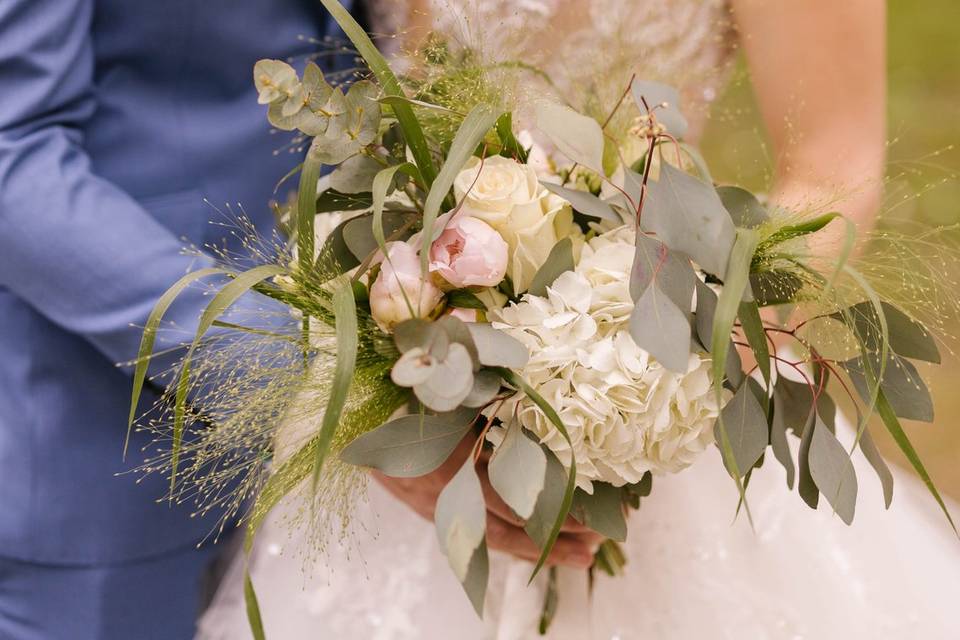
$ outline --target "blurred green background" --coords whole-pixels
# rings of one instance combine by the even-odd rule
[[[888,149],[887,193],[898,201],[909,195],[889,216],[929,225],[960,224],[960,41],[960,0],[891,0],[888,4]],[[770,152],[762,142],[762,128],[745,64],[739,60],[731,84],[715,105],[712,118],[703,140],[703,149],[719,181],[735,182],[762,192],[768,187],[771,173]],[[934,395],[937,419],[934,424],[906,422],[904,426],[939,488],[960,500],[960,354],[945,354],[944,366],[921,369]],[[903,466],[909,465],[879,423],[872,428],[888,459]],[[949,333],[960,337],[960,323],[954,323]],[[960,340],[947,338],[947,345],[959,349]],[[955,274],[944,274],[960,279],[960,263]]]

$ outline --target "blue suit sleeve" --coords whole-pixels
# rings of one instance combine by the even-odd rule
[[[93,76],[94,62],[90,30],[94,0],[10,0],[0,3],[0,76],[4,98],[0,102],[0,284],[61,328],[86,338],[113,363],[135,358],[146,317],[161,294],[187,271],[212,265],[212,259],[183,255],[181,242],[118,186],[96,175],[84,150],[83,125],[97,107]],[[199,290],[188,290],[171,308],[166,318],[191,332],[209,298]],[[251,293],[238,305],[269,305],[272,301]],[[157,349],[168,346],[159,335]]]

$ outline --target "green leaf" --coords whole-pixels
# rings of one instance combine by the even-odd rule
[[[490,483],[506,504],[521,518],[526,519],[531,516],[539,496],[544,487],[547,461],[546,456],[540,446],[529,437],[519,423],[515,422],[506,429],[503,440],[495,450],[490,460],[488,470]]]
[[[364,29],[337,0],[319,0],[336,21],[375,75],[383,90],[389,96],[405,96],[403,89],[390,67],[387,61],[374,44]],[[429,148],[420,125],[411,107],[406,104],[393,104],[392,107],[405,141],[428,189],[432,183],[436,174]]]
[[[810,471],[809,454],[813,437],[814,426],[820,417],[815,413],[810,413],[806,424],[803,429],[798,454],[798,491],[801,497],[810,508],[817,509],[819,502],[819,491]]]
[[[840,213],[834,212],[821,215],[801,223],[790,225],[785,225],[776,231],[763,241],[761,250],[766,250],[783,242],[814,233],[820,230],[836,218],[842,217]]]
[[[185,420],[187,395],[189,385],[190,365],[193,356],[203,337],[219,317],[235,302],[255,285],[269,278],[286,273],[286,269],[278,265],[262,265],[238,274],[217,293],[202,313],[195,336],[183,360],[175,395],[174,418],[171,451],[171,466],[170,485],[172,490],[175,485]]]
[[[768,388],[771,381],[771,371],[769,347],[758,306],[756,302],[740,302],[738,314],[741,322],[741,326],[748,343],[754,354],[758,366]]]
[[[890,470],[873,440],[871,435],[869,429],[864,429],[861,434],[859,445],[865,457],[876,473],[881,483],[884,499],[885,508],[889,509],[892,501],[894,480]]]
[[[880,305],[887,324],[890,350],[899,355],[904,357],[940,364],[941,357],[934,338],[923,325],[909,317],[902,311],[890,303],[881,301]],[[881,337],[880,320],[873,305],[868,300],[849,307],[845,312],[837,312],[829,316],[847,323],[855,333],[867,351],[879,351],[881,346]]]
[[[479,371],[474,374],[473,388],[461,404],[466,407],[480,408],[489,403],[497,394],[500,390],[500,380],[499,376],[492,372],[484,369]]]
[[[696,300],[695,323],[696,333],[699,341],[708,353],[711,349],[712,335],[712,330],[717,302],[717,294],[707,285],[698,279],[695,281]]]
[[[783,375],[779,375],[774,387],[778,419],[782,422],[785,428],[793,431],[796,436],[801,437],[814,409],[812,389],[805,383],[797,382],[787,378]]]
[[[719,186],[716,190],[724,207],[728,211],[735,226],[745,228],[756,228],[770,219],[766,210],[752,193],[736,186]]]
[[[477,615],[482,617],[485,597],[489,575],[489,563],[487,547],[483,540],[474,552],[467,570],[466,578],[462,581],[462,585]]]
[[[414,393],[421,402],[432,410],[440,412],[451,411],[459,406],[470,394],[474,386],[473,361],[467,348],[462,343],[451,343],[444,358],[436,358],[436,366],[425,381],[414,386]]]
[[[440,546],[456,576],[461,583],[467,579],[472,558],[484,539],[487,512],[480,482],[475,469],[473,455],[467,457],[461,468],[443,489],[437,500],[434,518]]]
[[[741,385],[734,396],[723,409],[715,427],[715,434],[718,444],[721,440],[719,432],[721,422],[725,428],[735,463],[727,466],[728,472],[742,474],[753,467],[763,453],[768,443],[768,430],[766,416],[756,396],[750,389],[751,378]]]
[[[321,160],[312,152],[308,151],[303,161],[298,190],[297,215],[297,243],[299,267],[304,274],[310,272],[314,260],[315,250],[315,243],[314,220],[316,214],[317,186],[322,166]]]
[[[934,418],[933,400],[917,369],[910,361],[889,353],[886,365],[881,367],[878,356],[872,352],[869,356],[871,372],[883,371],[880,386],[896,415],[901,418],[928,422],[932,422]],[[865,403],[870,401],[870,390],[864,365],[866,355],[846,361],[843,365]]]
[[[650,354],[667,369],[679,373],[686,373],[689,366],[691,327],[687,314],[683,311],[664,293],[655,286],[649,286],[636,302],[629,319],[629,332],[635,343]]]
[[[707,272],[719,276],[726,273],[729,254],[735,240],[736,230],[715,189],[710,185],[667,164],[662,164],[659,180],[649,182],[647,199],[640,222],[642,229],[652,232],[671,249],[685,253]]]
[[[171,305],[183,290],[198,279],[215,274],[224,274],[227,270],[213,267],[198,270],[184,275],[165,292],[157,302],[151,311],[144,327],[138,352],[134,371],[130,410],[128,420],[128,429],[124,445],[124,457],[126,454],[139,403],[153,351],[157,332],[163,317]]]
[[[553,144],[561,153],[572,161],[603,175],[603,156],[604,138],[600,124],[593,119],[581,114],[566,106],[547,100],[542,100],[536,106],[535,120],[536,126]]]
[[[812,436],[809,451],[809,467],[811,475],[819,490],[833,507],[835,511],[846,524],[851,524],[855,513],[857,490],[857,481],[855,472],[849,456],[844,448],[826,426],[818,419],[813,423]]]
[[[679,109],[680,100],[677,90],[665,84],[649,81],[634,80],[631,86],[631,92],[638,107],[643,115],[648,113],[647,107],[654,112],[658,122],[666,128],[667,132],[677,138],[682,138],[686,133],[688,126],[687,121]]]
[[[251,632],[255,640],[266,640],[265,632],[263,627],[262,618],[256,593],[248,570],[244,570],[244,596],[245,600],[247,617]]]
[[[631,298],[635,301],[639,299],[649,286],[653,285],[670,299],[685,315],[689,315],[695,288],[698,279],[690,263],[689,259],[675,251],[671,251],[665,244],[644,234],[638,234],[636,240],[636,250],[631,268],[630,287]]]
[[[778,386],[782,379],[781,375],[774,387],[772,399],[773,407],[773,414],[770,429],[770,441],[774,456],[786,471],[786,480],[788,488],[793,489],[796,471],[787,439],[787,419],[784,415],[787,406],[779,392]]]
[[[402,478],[422,476],[435,470],[447,460],[467,433],[471,430],[478,411],[462,409],[451,413],[436,415],[406,415],[387,422],[373,430],[359,436],[349,443],[340,454],[340,459],[347,463],[376,469],[388,476]]]
[[[477,297],[473,292],[467,289],[456,289],[447,293],[447,305],[454,308],[473,309],[485,311],[487,308],[484,302]]]
[[[722,397],[722,387],[725,377],[729,350],[732,342],[731,335],[739,305],[747,288],[751,261],[759,239],[756,230],[740,229],[736,231],[736,239],[730,254],[723,287],[715,309],[711,338],[712,369],[715,391],[719,402]],[[721,412],[718,422],[719,442],[724,461],[736,483],[740,497],[748,517],[752,521],[739,468]]]
[[[337,348],[336,363],[328,400],[321,423],[313,469],[313,486],[316,488],[325,459],[338,426],[353,379],[357,356],[358,338],[358,321],[353,289],[349,281],[339,283],[333,294],[332,302],[335,319],[335,333]]]
[[[522,368],[527,362],[529,358],[529,353],[525,345],[506,333],[494,328],[490,323],[465,323],[475,343],[480,364],[491,367],[506,367],[512,369]]]
[[[571,508],[576,481],[576,460],[572,454],[563,498],[556,510],[556,516],[548,534],[541,545],[541,552],[531,577],[531,581],[543,566],[559,535],[561,527]],[[567,443],[572,453],[573,445],[568,432],[560,417],[549,403],[521,377],[509,369],[503,368],[497,368],[498,372],[504,381],[526,394],[538,407],[556,428]],[[551,486],[550,454],[548,455],[547,479],[544,490],[533,513],[538,513],[540,500],[545,499]],[[528,521],[526,531],[534,540],[538,541],[530,529],[530,521]],[[540,513],[553,513],[552,509]]]
[[[609,539],[622,542],[626,540],[627,528],[621,489],[607,483],[594,481],[592,495],[580,490],[575,493],[571,514],[578,522]]]
[[[373,191],[371,186],[377,173],[381,171],[382,165],[371,157],[364,155],[356,155],[346,160],[335,168],[331,173],[329,179],[330,188],[342,193],[353,194]]]
[[[517,159],[518,162],[525,164],[528,159],[528,155],[527,151],[519,142],[513,134],[512,119],[512,115],[509,111],[501,115],[497,120],[495,126],[498,138],[504,150],[511,156]]]
[[[563,508],[565,493],[564,489],[568,476],[562,464],[553,452],[546,448],[542,447],[546,462],[544,486],[537,499],[534,509],[524,524],[524,528],[529,537],[542,549],[554,543],[551,539],[557,515]]]
[[[557,184],[541,181],[540,184],[549,191],[570,203],[575,210],[582,214],[621,225],[624,221],[607,202],[588,192],[574,189],[570,189]]]
[[[372,195],[368,193],[345,194],[333,189],[326,189],[317,197],[315,209],[316,213],[322,213],[352,211],[356,211],[368,209],[372,206]]]
[[[573,270],[575,266],[571,237],[564,237],[554,245],[543,264],[538,270],[534,277],[528,290],[530,294],[543,297],[547,295],[547,289],[559,276],[568,271]]]
[[[876,409],[884,424],[896,443],[938,504],[948,521],[955,534],[959,533],[946,505],[917,453],[888,402],[882,390],[878,394],[876,405]]]
[[[440,208],[452,186],[455,179],[484,137],[500,115],[500,111],[491,105],[479,103],[470,112],[462,122],[450,146],[445,162],[429,190],[424,206],[422,232],[424,238],[432,238],[434,222],[439,214]],[[429,252],[424,250],[421,254],[421,268],[425,280],[428,272]]]
[[[373,214],[357,216],[346,222],[342,230],[342,237],[348,249],[358,260],[362,261],[379,248],[379,242],[378,233],[383,233],[384,237],[391,236],[405,227],[409,227],[414,214],[394,212],[381,212],[380,226],[377,228],[377,220]]]
[[[386,197],[390,189],[394,184],[397,171],[413,176],[416,174],[415,166],[410,163],[403,163],[398,165],[389,166],[377,172],[372,181],[371,193],[372,197],[372,231],[377,245],[386,256],[385,242],[387,234],[384,229],[383,220],[383,212]]]

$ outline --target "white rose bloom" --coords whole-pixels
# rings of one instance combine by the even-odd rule
[[[547,298],[527,295],[520,302],[490,313],[494,326],[527,344],[532,358],[519,372],[557,411],[570,434],[577,463],[577,485],[592,492],[592,481],[604,481],[617,486],[638,482],[646,472],[671,473],[684,469],[713,442],[713,425],[720,410],[712,386],[709,357],[705,354],[691,353],[687,372],[679,375],[666,369],[633,342],[627,327],[633,304],[629,294],[629,274],[634,252],[634,232],[626,226],[597,236],[585,244],[576,270],[564,273],[548,290]],[[563,437],[529,398],[523,397],[501,408],[500,417],[507,422],[515,414],[522,426],[534,433],[568,466],[572,452]]]
[[[579,237],[579,228],[573,224],[572,209],[567,202],[548,191],[539,184],[534,166],[520,164],[511,159],[493,155],[482,161],[475,157],[470,159],[454,181],[456,199],[463,202],[461,210],[464,214],[483,220],[500,233],[508,245],[509,253],[507,271],[516,292],[526,291],[535,274],[559,239],[569,236]]]

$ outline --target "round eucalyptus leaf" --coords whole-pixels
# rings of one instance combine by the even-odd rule
[[[413,387],[427,381],[436,369],[437,365],[435,358],[419,346],[403,354],[394,365],[391,371],[391,380],[396,384],[403,387]]]
[[[461,404],[466,407],[482,407],[492,400],[500,390],[501,384],[499,375],[488,370],[481,370],[475,373],[474,378],[473,386],[470,392]]]

